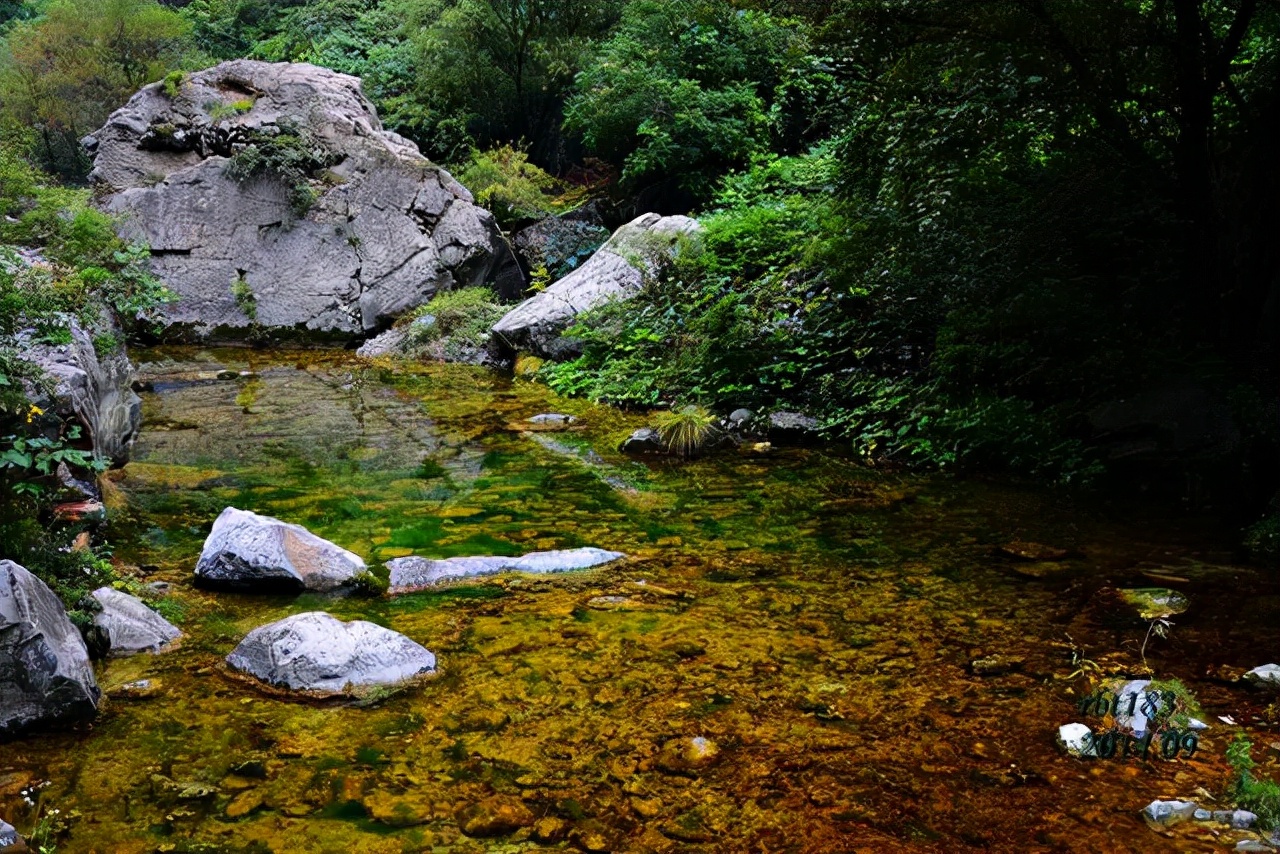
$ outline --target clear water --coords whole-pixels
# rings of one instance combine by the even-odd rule
[[[1225,838],[1184,826],[1173,842],[1145,828],[1138,811],[1153,798],[1223,791],[1225,726],[1211,730],[1194,760],[1084,762],[1063,756],[1053,744],[1058,725],[1078,719],[1074,650],[1111,672],[1139,672],[1146,624],[1106,606],[1105,587],[1152,585],[1148,572],[1174,574],[1194,605],[1146,654],[1155,672],[1187,681],[1211,715],[1230,714],[1251,729],[1263,765],[1280,757],[1274,706],[1220,678],[1274,659],[1280,648],[1280,593],[1275,577],[1234,567],[1200,526],[1145,519],[1131,508],[1081,506],[1064,496],[1015,487],[873,471],[835,453],[815,451],[728,452],[690,463],[629,461],[614,449],[644,418],[553,396],[545,387],[460,366],[374,367],[343,354],[162,349],[140,354],[147,421],[132,463],[114,476],[112,539],[120,563],[169,584],[186,638],[174,652],[102,663],[97,672],[106,691],[142,677],[160,682],[155,698],[110,700],[95,724],[0,745],[0,814],[26,830],[39,818],[18,792],[41,782],[39,811],[59,810],[60,852],[247,851],[371,852],[575,850],[765,852],[1021,850],[1104,851],[1219,850]],[[593,572],[534,579],[511,577],[393,599],[256,596],[197,590],[190,573],[213,518],[228,504],[297,522],[375,564],[400,555],[506,554],[587,545],[627,552],[627,560]],[[221,660],[252,627],[315,608],[392,627],[437,653],[442,673],[424,687],[366,706],[291,701],[267,695],[226,672]],[[536,823],[489,839],[462,833],[470,818],[514,810],[518,800]],[[1072,549],[1072,558],[1027,566],[995,552],[1012,539]],[[682,768],[663,757],[664,744],[708,738],[719,752],[702,767]],[[1023,659],[1020,671],[975,677],[968,663],[991,653]],[[578,416],[570,430],[540,432],[525,419],[544,411]],[[213,378],[222,369],[254,373],[233,381]]]

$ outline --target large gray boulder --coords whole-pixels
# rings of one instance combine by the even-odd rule
[[[324,612],[305,612],[252,630],[226,659],[230,666],[272,686],[294,690],[327,693],[359,694],[372,688],[397,686],[433,674],[436,668],[436,658],[430,651],[401,634],[365,621],[343,622]]]
[[[163,311],[166,324],[183,326],[196,336],[235,338],[258,326],[309,336],[360,337],[441,290],[488,283],[505,296],[517,296],[523,281],[514,256],[493,219],[449,173],[427,161],[410,141],[383,128],[358,79],[312,65],[235,60],[187,76],[176,89],[157,83],[144,87],[84,142],[94,155],[92,179],[106,196],[103,208],[122,217],[122,235],[151,245],[153,270],[181,298]],[[303,161],[303,174],[289,175],[272,164],[281,152]]]
[[[39,366],[56,383],[51,399],[36,387],[28,389],[29,395],[41,408],[62,418],[78,420],[84,427],[96,457],[116,463],[126,463],[141,424],[141,400],[131,389],[133,369],[123,346],[118,344],[103,353],[98,353],[94,345],[94,336],[73,318],[67,318],[72,341],[68,344],[58,345],[34,341],[34,332],[24,332],[19,337],[19,349],[25,359]]]
[[[558,573],[591,568],[625,557],[623,553],[587,547],[577,549],[536,552],[517,557],[495,556],[460,557],[436,560],[413,556],[393,559],[387,562],[390,578],[389,593],[394,594],[407,593],[469,578],[512,572],[535,574]]]
[[[109,587],[103,587],[89,594],[101,609],[94,617],[93,623],[106,638],[110,655],[118,657],[131,655],[142,652],[158,652],[182,636],[179,630],[137,598]]]
[[[368,569],[359,556],[313,534],[300,526],[229,506],[215,520],[195,569],[196,579],[211,586],[255,590],[317,591],[326,592],[350,585]]]
[[[84,641],[68,617],[61,601],[44,583],[21,566],[9,560],[0,560],[0,740],[34,726],[57,721],[85,718],[95,715],[100,696]]]
[[[577,315],[611,301],[630,298],[640,291],[646,277],[655,274],[661,264],[673,257],[682,236],[695,237],[703,230],[697,221],[685,216],[662,217],[654,213],[647,213],[620,227],[599,250],[577,269],[513,309],[493,327],[494,339],[509,351],[529,352],[542,357],[559,358],[574,354],[578,348],[573,341],[561,338],[560,333],[572,324]]]

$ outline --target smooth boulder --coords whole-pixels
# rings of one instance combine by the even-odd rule
[[[179,81],[146,85],[84,142],[95,158],[91,176],[106,211],[119,217],[122,236],[149,244],[153,272],[180,297],[161,311],[161,321],[196,338],[239,339],[262,328],[304,337],[360,338],[440,291],[486,283],[508,298],[520,294],[524,280],[515,257],[493,218],[447,171],[429,162],[411,141],[384,129],[358,78],[304,63],[272,63],[240,59],[186,75]],[[305,175],[273,164],[307,162]]]
[[[228,506],[215,521],[203,549],[194,573],[200,582],[213,586],[243,589],[329,592],[350,585],[368,569],[359,556],[313,534],[301,526]]]
[[[47,585],[20,565],[8,560],[0,560],[0,739],[41,724],[92,717],[96,712],[101,693],[97,685],[84,641],[68,617],[62,603]]]
[[[569,550],[557,550],[531,553],[518,557],[494,556],[462,557],[436,560],[414,556],[393,559],[387,562],[390,578],[389,592],[393,594],[406,593],[464,579],[510,572],[537,574],[557,573],[591,568],[625,557],[623,553],[588,547]]]
[[[1272,663],[1257,667],[1244,674],[1244,680],[1257,687],[1280,691],[1280,665]]]
[[[370,689],[395,687],[434,674],[437,660],[432,652],[401,634],[365,621],[344,622],[324,612],[305,612],[252,630],[225,660],[231,667],[272,686],[293,690],[334,694],[360,694]]]
[[[181,631],[166,620],[139,599],[110,587],[103,587],[89,594],[101,609],[94,617],[93,623],[106,637],[109,655],[117,657],[146,652],[156,653],[175,641],[181,636]]]
[[[640,292],[646,278],[655,274],[661,265],[675,256],[682,237],[696,237],[704,230],[697,221],[685,216],[660,216],[655,213],[647,213],[620,227],[599,250],[578,268],[510,311],[492,327],[493,340],[509,353],[526,352],[547,358],[560,358],[575,354],[578,348],[576,342],[561,337],[561,332],[573,323],[577,315],[611,301],[630,298]]]

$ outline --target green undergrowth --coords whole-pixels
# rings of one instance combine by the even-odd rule
[[[1261,828],[1269,830],[1280,829],[1280,784],[1273,780],[1257,777],[1254,772],[1258,764],[1252,757],[1252,742],[1243,734],[1238,734],[1226,750],[1226,757],[1235,775],[1229,790],[1229,795],[1238,807],[1256,813]]]

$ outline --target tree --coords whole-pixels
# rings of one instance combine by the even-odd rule
[[[37,139],[36,155],[45,167],[66,176],[82,177],[88,163],[78,144],[79,137],[96,128],[139,87],[160,78],[179,64],[189,26],[179,15],[151,0],[54,0],[43,17],[16,25],[8,35],[5,54],[0,59],[0,96],[3,100],[3,117],[8,123],[33,129]]]
[[[654,193],[656,207],[685,208],[708,199],[717,179],[731,169],[746,166],[754,156],[771,150],[775,129],[787,122],[787,85],[815,67],[814,58],[808,53],[804,27],[761,12],[738,10],[724,0],[637,0],[628,5],[619,28],[577,79],[575,91],[566,108],[566,128],[581,135],[589,148],[620,168],[628,190],[667,185],[667,199]],[[786,143],[793,148],[805,146],[804,134],[797,133]],[[677,186],[684,195],[672,197],[669,190]]]
[[[560,133],[564,97],[597,41],[617,20],[622,0],[583,4],[572,0],[461,0],[455,3],[424,7],[424,26],[416,37],[421,72],[418,93],[424,104],[442,120],[461,118],[470,134],[482,148],[500,144],[523,144],[534,163],[554,171],[565,165],[564,140]]]

